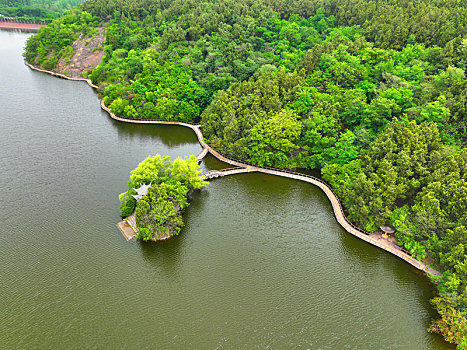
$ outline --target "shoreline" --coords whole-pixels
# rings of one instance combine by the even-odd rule
[[[202,148],[201,153],[210,153],[219,160],[231,165],[243,168],[248,168],[248,172],[259,172],[267,174],[289,178],[310,183],[320,188],[326,195],[331,203],[335,218],[340,225],[349,233],[400,258],[419,270],[429,274],[441,276],[440,272],[417,260],[405,252],[398,246],[394,246],[384,239],[380,239],[370,236],[370,233],[359,228],[348,220],[344,213],[342,205],[339,200],[337,195],[333,190],[330,185],[320,179],[307,175],[287,170],[255,166],[249,163],[230,158],[223,155],[216,151],[204,142],[204,138],[199,124],[193,124],[184,122],[157,120],[142,120],[122,118],[112,113],[102,100],[100,102],[101,109],[105,110],[112,119],[123,122],[138,124],[156,124],[175,125],[187,127],[194,131]],[[99,87],[92,83],[90,79],[84,78],[74,78],[58,73],[41,69],[36,67],[26,61],[25,63],[28,67],[34,70],[50,74],[60,78],[77,81],[86,81],[90,87],[97,88]]]
[[[98,88],[98,86],[94,84],[93,84],[91,80],[87,78],[77,77],[78,78],[69,77],[63,74],[51,71],[45,70],[39,68],[34,66],[28,62],[24,61],[25,65],[34,70],[41,72],[50,74],[50,75],[58,77],[64,79],[76,81],[84,81],[88,83],[88,85],[96,89]]]

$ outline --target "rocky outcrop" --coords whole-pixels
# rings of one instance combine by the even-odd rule
[[[83,72],[88,71],[92,71],[101,61],[104,54],[102,45],[105,39],[104,31],[101,29],[98,34],[92,37],[78,39],[71,45],[75,53],[71,58],[68,57],[60,59],[54,71],[74,78],[81,77]]]

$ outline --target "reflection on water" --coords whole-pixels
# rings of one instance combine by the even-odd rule
[[[122,128],[122,122],[119,122],[112,119],[112,124],[117,132],[120,141],[131,141],[135,139],[139,141],[148,142],[155,138],[166,146],[171,147],[177,147],[189,144],[197,143],[197,137],[191,129],[187,128],[169,125],[157,125],[156,127],[143,124],[130,124],[133,126],[129,128]]]
[[[183,248],[183,237],[178,237],[181,239],[173,239],[160,242],[162,244],[155,244],[148,242],[137,242],[143,257],[145,261],[150,268],[157,268],[159,272],[162,272],[166,278],[173,278],[177,276],[177,274],[173,272],[180,268],[180,255]]]

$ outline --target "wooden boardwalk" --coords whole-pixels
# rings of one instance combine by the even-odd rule
[[[84,81],[88,83],[88,85],[96,89],[98,88],[98,86],[92,83],[91,79],[77,77],[77,78],[70,77],[66,76],[66,75],[51,71],[41,69],[34,66],[27,62],[25,62],[25,66],[26,65],[30,68],[37,71],[47,73],[53,76],[69,80],[78,81]]]
[[[222,176],[241,173],[252,172],[259,172],[293,179],[309,183],[319,187],[326,195],[330,201],[337,221],[346,231],[359,238],[392,254],[404,260],[414,267],[424,272],[436,275],[441,275],[441,273],[422,263],[400,249],[395,248],[387,242],[370,237],[369,233],[357,227],[348,220],[345,215],[341,204],[336,194],[328,184],[321,180],[312,176],[293,172],[276,169],[259,167],[227,157],[214,150],[205,142],[199,125],[180,122],[149,120],[131,120],[115,116],[105,104],[101,100],[101,107],[108,112],[112,118],[123,122],[135,123],[164,124],[185,126],[191,128],[195,133],[201,146],[218,159],[228,164],[232,165],[245,170],[240,170],[229,169],[222,174]]]
[[[236,167],[217,171],[205,173],[206,179],[210,178],[249,172],[259,172],[271,175],[284,177],[306,182],[314,185],[320,188],[326,195],[331,203],[333,211],[337,221],[347,232],[404,260],[414,267],[424,272],[436,275],[441,275],[441,273],[429,267],[423,263],[417,260],[405,252],[399,247],[395,247],[388,241],[375,238],[370,236],[370,233],[357,227],[347,219],[337,195],[327,183],[320,179],[312,176],[286,170],[262,167],[258,167],[251,164],[227,157],[214,150],[205,141],[199,124],[195,124],[182,122],[159,120],[143,120],[129,119],[116,116],[110,110],[101,99],[100,105],[102,109],[108,112],[111,118],[126,123],[177,125],[191,128],[195,133],[203,150],[198,154],[197,159],[201,161],[208,152],[221,161]],[[72,78],[56,73],[39,69],[26,62],[26,65],[33,69],[71,80],[85,80],[91,87],[98,88],[89,79],[81,78]]]
[[[136,234],[138,231],[136,224],[135,218],[135,214],[133,212],[133,214],[117,224],[117,226],[120,230],[127,241],[135,240],[136,238]]]
[[[203,148],[202,150],[196,157],[199,163],[200,162],[201,162],[204,157],[209,153],[208,150],[209,149]]]

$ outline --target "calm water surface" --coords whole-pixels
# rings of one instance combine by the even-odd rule
[[[63,80],[30,70],[23,63],[21,52],[28,34],[0,31],[0,268],[0,348],[5,349],[143,349],[449,349],[440,338],[425,331],[434,312],[428,302],[433,293],[427,278],[402,261],[349,235],[337,224],[325,195],[315,187],[291,180],[260,174],[245,174],[213,180],[208,188],[196,193],[184,215],[186,226],[179,237],[157,244],[127,243],[116,227],[119,215],[117,195],[125,190],[130,171],[147,156],[158,153],[174,157],[195,154],[201,150],[192,131],[181,127],[130,125],[113,121],[100,109],[96,93],[84,83]],[[224,165],[208,157],[202,166],[205,170],[219,168]]]

